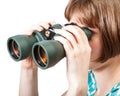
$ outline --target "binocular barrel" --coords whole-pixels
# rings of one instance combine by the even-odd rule
[[[35,62],[40,68],[45,69],[53,66],[54,65],[64,57],[65,57],[65,54],[64,49],[62,44],[57,41],[53,40],[45,40],[40,42],[39,42],[33,45],[32,51],[32,55]]]
[[[34,43],[35,44],[37,42],[39,42],[45,40],[51,40],[55,34],[53,30],[53,29],[57,28],[55,29],[59,29],[63,27],[59,24],[57,24],[51,27],[47,30],[44,30],[40,32],[36,30],[34,31],[32,35],[28,36],[30,35],[18,35],[8,38],[7,43],[7,47],[11,57],[16,61],[18,61],[22,60],[26,58],[30,55],[31,55],[32,51],[32,47]]]
[[[57,24],[51,27],[46,30],[44,30],[40,32],[36,30],[34,31],[32,35],[28,36],[30,35],[18,35],[8,38],[7,45],[10,56],[16,61],[18,61],[22,60],[26,58],[32,54],[33,60],[34,58],[35,63],[38,66],[43,69],[46,69],[53,66],[63,58],[65,57],[65,54],[63,46],[61,43],[53,39],[53,38],[56,34],[55,35],[54,29],[60,29],[63,27],[59,24]],[[88,40],[90,39],[92,35],[91,31],[87,28],[85,27],[80,28],[83,30],[88,38]],[[57,35],[59,35],[58,33]]]

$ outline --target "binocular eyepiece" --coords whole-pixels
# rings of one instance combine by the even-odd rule
[[[56,24],[50,27],[46,30],[44,30],[40,32],[36,30],[34,31],[32,35],[28,36],[30,35],[19,35],[13,36],[9,38],[8,37],[7,44],[8,51],[10,55],[15,61],[19,61],[24,59],[31,55],[32,54],[33,59],[37,65],[39,67],[43,69],[46,69],[53,66],[63,58],[65,57],[65,54],[63,46],[61,43],[55,40],[54,41],[54,36],[59,35],[54,32],[54,29],[61,29],[62,27],[62,25],[58,24]],[[83,30],[88,38],[88,40],[90,39],[92,35],[91,31],[87,28],[85,27],[80,28]],[[73,24],[67,24],[64,26],[71,25],[75,25]]]

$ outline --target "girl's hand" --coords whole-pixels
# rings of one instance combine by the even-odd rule
[[[67,26],[62,29],[56,29],[55,32],[63,36],[56,36],[54,39],[62,43],[64,47],[66,53],[66,57],[67,61],[66,59],[67,71],[67,75],[69,86],[68,90],[66,94],[68,95],[66,96],[77,96],[78,93],[79,95],[80,96],[85,96],[85,95],[87,92],[88,76],[89,63],[90,61],[91,49],[89,45],[89,43],[87,37],[83,31],[78,27],[76,26],[71,25]]]
[[[29,69],[30,68],[36,69],[37,68],[35,64],[34,63],[32,56],[29,56],[29,57],[22,61],[22,67],[25,68]],[[54,22],[49,22],[47,23],[41,23],[37,26],[34,27],[30,33],[27,34],[30,35],[35,31],[33,30],[36,30],[41,31],[47,29],[51,26],[55,24]]]
[[[22,61],[21,73],[20,80],[19,92],[19,96],[38,96],[38,76],[37,69],[38,69],[36,65],[36,63],[35,65],[32,57],[33,56],[29,56],[29,57]],[[36,26],[35,30],[41,31],[45,29],[48,29],[48,27],[52,26],[53,23],[42,23],[37,27]],[[29,34],[27,35],[31,35],[32,34],[34,30],[31,30],[33,31]]]

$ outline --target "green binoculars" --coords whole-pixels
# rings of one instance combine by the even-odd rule
[[[19,61],[24,59],[31,55],[32,54],[33,59],[35,63],[39,67],[43,69],[46,69],[53,66],[63,58],[65,57],[65,52],[62,44],[59,42],[55,40],[54,41],[54,36],[59,35],[54,32],[54,29],[61,29],[63,26],[59,24],[56,24],[50,27],[46,30],[44,30],[40,32],[36,30],[34,31],[32,35],[18,35],[8,38],[7,43],[7,47],[10,55],[15,61]],[[92,34],[90,30],[88,28],[84,27],[80,27],[85,33],[88,38],[88,40],[91,38]],[[65,24],[64,26],[71,25],[69,24]]]

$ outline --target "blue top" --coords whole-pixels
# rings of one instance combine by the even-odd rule
[[[88,91],[87,96],[94,96],[94,95],[97,90],[97,83],[95,77],[95,76],[92,71],[91,69],[89,72],[88,70]],[[120,82],[114,86],[109,93],[104,96],[120,96]]]

